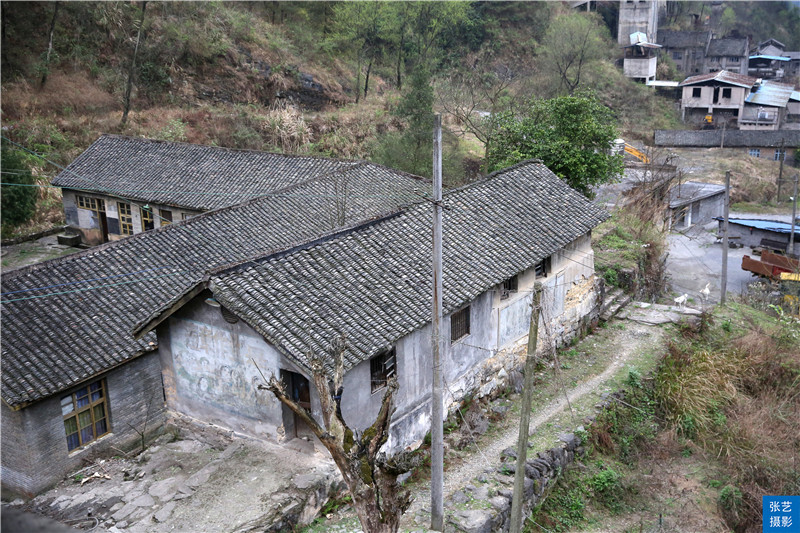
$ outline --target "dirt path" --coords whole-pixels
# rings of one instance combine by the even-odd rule
[[[556,428],[544,428],[545,424],[580,399],[603,388],[623,367],[661,336],[661,329],[646,325],[629,323],[627,327],[615,335],[607,347],[608,352],[615,354],[602,371],[589,379],[567,390],[566,395],[562,394],[543,405],[533,407],[534,414],[530,423],[530,435],[536,435],[541,431],[552,431],[556,437],[561,431]],[[516,448],[519,432],[519,414],[510,414],[504,422],[502,432],[492,438],[490,442],[480,442],[480,451],[473,446],[469,457],[444,472],[444,491],[445,501],[455,492],[461,489],[488,468],[497,468],[502,450],[511,447]],[[429,523],[430,498],[430,490],[424,487],[414,493],[415,498],[410,508],[405,514],[401,523],[402,530],[417,530]],[[576,410],[573,405],[577,420],[581,420],[586,415]]]

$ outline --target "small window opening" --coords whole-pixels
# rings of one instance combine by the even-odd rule
[[[503,282],[502,286],[501,295],[501,299],[506,299],[510,297],[514,293],[518,292],[519,280],[518,275],[515,275]]]
[[[382,353],[374,357],[370,360],[371,380],[371,392],[375,392],[385,387],[388,383],[389,379],[396,376],[396,352],[394,348]]]
[[[451,335],[451,341],[454,342],[470,334],[470,305],[450,315],[451,317],[450,323]]]

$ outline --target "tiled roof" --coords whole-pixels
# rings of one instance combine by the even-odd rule
[[[236,204],[353,165],[357,162],[322,158],[279,154],[111,135],[103,135],[53,180],[53,184],[60,187],[104,193],[144,202],[176,206],[196,210],[211,210]]]
[[[689,31],[667,30],[659,30],[657,37],[657,43],[666,48],[705,48],[709,38],[709,31]]]
[[[134,326],[166,301],[198,283],[208,270],[314,238],[345,222],[367,219],[417,201],[430,185],[416,178],[363,161],[349,168],[243,204],[210,212],[188,220],[44,263],[6,273],[2,278],[2,399],[13,407],[52,395],[155,348],[156,335],[151,332],[138,341],[131,335]]]
[[[723,39],[712,39],[709,44],[706,54],[708,56],[719,56],[740,57],[748,55],[748,39],[744,38],[741,39],[729,38]]]
[[[431,204],[422,203],[388,218],[347,231],[315,245],[303,247],[212,275],[208,284],[218,301],[245,321],[291,359],[308,368],[307,352],[324,353],[326,344],[337,332],[345,332],[349,340],[346,369],[390,346],[404,336],[430,322],[432,277]],[[443,227],[443,312],[450,313],[487,290],[558,251],[599,224],[609,215],[572,189],[539,162],[526,162],[499,172],[482,181],[446,194]]]
[[[751,88],[757,81],[757,78],[724,70],[715,72],[688,77],[678,86],[684,86],[713,81],[747,88]]]

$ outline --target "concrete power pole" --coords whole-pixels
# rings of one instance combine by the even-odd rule
[[[781,146],[779,154],[780,165],[779,168],[779,174],[777,182],[777,188],[776,203],[780,204],[781,197],[781,193],[783,178],[782,179],[785,154],[785,143],[784,139],[781,139]]]
[[[723,244],[722,266],[721,277],[721,290],[720,303],[724,305],[726,303],[727,283],[727,271],[728,259],[729,241],[728,237],[729,221],[730,177],[730,171],[726,171],[726,184],[724,204]]]
[[[529,425],[531,413],[532,397],[536,364],[536,355],[538,336],[539,311],[541,295],[541,283],[537,281],[534,286],[527,350],[524,374],[525,379],[521,409],[521,416],[517,452],[517,457],[511,513],[511,520],[509,533],[519,533],[522,529],[522,502],[524,498],[524,488],[525,466],[529,433]]]
[[[441,115],[437,113],[435,117],[433,147],[433,207],[434,211],[433,224],[433,288],[432,323],[433,380],[432,388],[431,431],[431,530],[444,531],[443,488],[443,401],[441,357],[443,344],[442,321],[442,195],[441,150]]]
[[[794,186],[793,188],[792,205],[792,209],[791,228],[790,235],[789,246],[787,250],[788,254],[793,255],[794,253],[794,246],[795,226],[797,203],[798,185],[798,181],[799,177],[796,173],[793,179]]]

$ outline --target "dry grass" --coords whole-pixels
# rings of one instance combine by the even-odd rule
[[[62,116],[93,114],[100,114],[114,110],[122,110],[121,102],[98,85],[96,81],[90,78],[83,72],[68,72],[58,71],[51,73],[43,89],[23,79],[4,85],[2,101],[4,119],[18,119],[28,116],[38,115],[51,116],[57,115]]]
[[[719,458],[728,471],[730,487],[719,503],[730,528],[738,531],[753,531],[760,524],[761,494],[796,494],[800,489],[800,433],[796,430],[800,416],[800,346],[794,341],[798,326],[787,321],[780,322],[763,315],[757,317],[750,309],[745,320],[735,327],[731,325],[731,317],[720,323],[728,326],[710,327],[706,333],[692,332],[670,343],[669,351],[656,377],[656,396],[667,420],[678,434],[693,441],[709,453]]]

